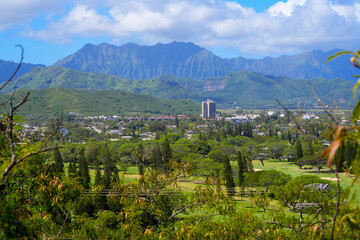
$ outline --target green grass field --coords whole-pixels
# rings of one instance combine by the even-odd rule
[[[253,160],[253,166],[256,171],[263,170],[276,170],[288,174],[293,178],[303,175],[315,175],[325,179],[336,181],[336,175],[328,169],[324,168],[320,170],[320,174],[317,174],[317,169],[299,169],[295,163],[291,162],[284,161],[280,161],[276,159],[269,159],[264,161],[264,167],[259,160]],[[190,192],[200,185],[205,178],[193,176],[189,178],[183,178],[178,182],[178,186],[186,192]],[[136,166],[132,166],[127,169],[126,173],[120,171],[120,176],[122,176],[125,182],[136,183],[138,178],[140,177],[138,174],[138,169]],[[353,182],[353,177],[349,176],[344,173],[339,173],[341,187],[344,189],[348,188]],[[95,169],[90,169],[91,182],[94,183],[95,177]],[[355,194],[356,187],[359,187],[359,183],[356,183],[351,190],[351,194]],[[357,203],[360,203],[360,194],[359,192],[355,198]],[[250,201],[250,198],[244,197],[243,196],[242,200]],[[65,163],[66,172],[68,167],[68,163]],[[240,197],[235,197],[235,199],[240,200]],[[121,168],[118,166],[119,170]]]
[[[276,159],[269,159],[264,161],[264,166],[262,166],[261,162],[257,160],[252,161],[255,170],[275,170],[283,172],[287,174],[291,175],[292,178],[303,175],[315,175],[325,179],[336,181],[336,174],[329,169],[325,167],[321,169],[319,175],[316,168],[310,169],[299,169],[297,165],[292,162],[280,161]],[[354,178],[346,173],[339,173],[340,181],[340,186],[344,189],[348,188],[353,182]],[[357,182],[351,190],[351,195],[355,193],[356,188],[360,186]],[[355,198],[356,202],[360,203],[360,194],[359,192]]]
[[[330,178],[334,180],[336,179],[335,173],[331,172],[328,168],[324,168],[320,170],[320,174],[317,174],[317,170],[316,168],[310,169],[299,169],[297,165],[296,164],[292,162],[280,161],[276,159],[269,159],[264,161],[264,166],[262,166],[261,162],[257,160],[252,161],[253,163],[254,169],[269,170],[277,170],[285,173],[291,175],[293,178],[298,176],[305,175],[316,175],[320,177],[321,178]],[[342,187],[349,187],[353,180],[354,179],[350,176],[346,176],[346,174],[344,173],[339,173],[339,176],[341,180],[340,182]]]
[[[335,179],[335,174],[326,168],[321,169],[320,174],[317,174],[317,169],[300,169],[292,162],[286,162],[273,159],[264,160],[264,166],[257,160],[253,161],[253,166],[256,171],[265,170],[275,170],[283,172],[290,175],[293,178],[304,175],[316,175],[322,178],[328,178]],[[244,210],[249,210],[253,211],[254,216],[262,218],[263,214],[262,210],[256,206],[252,197],[248,195],[243,196],[234,196],[234,203],[236,208],[240,208]],[[193,176],[189,178],[181,178],[177,185],[182,191],[184,195],[189,197],[194,191],[196,187],[201,185],[205,178]],[[131,166],[125,172],[121,171],[118,173],[125,183],[137,183],[139,176],[137,166]],[[196,210],[180,214],[179,217],[184,219],[186,221],[194,218],[199,219],[208,214],[215,214],[212,212],[208,212],[200,208]],[[353,180],[352,176],[348,176],[344,173],[340,173],[340,183],[342,188],[344,189],[348,187],[352,184]],[[277,209],[281,207],[278,201],[272,199],[268,208],[272,208]],[[214,221],[223,221],[227,216],[219,215],[216,214],[212,217]],[[354,203],[350,203],[355,207],[357,207],[360,201],[360,195],[358,193]],[[90,168],[91,182],[93,183],[95,179],[95,170]],[[285,211],[286,215],[297,217],[298,214],[289,210]],[[356,190],[353,186],[351,193]],[[69,164],[65,163],[65,170]],[[266,212],[265,217],[270,213]],[[120,166],[118,166],[119,170]]]

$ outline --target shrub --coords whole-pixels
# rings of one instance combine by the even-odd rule
[[[268,187],[274,185],[284,185],[289,181],[292,179],[290,175],[274,170],[269,170],[265,171],[261,171],[253,172],[246,177],[244,181],[243,186],[250,187]]]

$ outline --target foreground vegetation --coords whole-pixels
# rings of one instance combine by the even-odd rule
[[[2,104],[8,104],[0,121],[0,151],[1,161],[0,196],[1,200],[0,217],[0,239],[20,238],[129,239],[289,239],[333,239],[337,238],[356,239],[360,237],[360,213],[357,202],[358,198],[356,191],[360,175],[357,121],[360,116],[360,103],[356,106],[351,117],[352,123],[346,121],[346,116],[340,116],[344,122],[340,125],[338,115],[327,108],[319,118],[307,121],[287,110],[285,115],[263,113],[253,121],[236,122],[203,120],[198,118],[185,118],[166,121],[149,121],[103,120],[104,130],[110,127],[124,130],[131,138],[109,141],[115,134],[95,133],[87,128],[94,121],[67,117],[45,121],[38,119],[33,120],[41,127],[34,131],[26,131],[21,119],[13,114],[29,99],[27,94],[18,104],[11,97]],[[151,140],[142,140],[141,135],[148,132],[155,135]],[[357,65],[360,53],[356,54],[353,62]]]

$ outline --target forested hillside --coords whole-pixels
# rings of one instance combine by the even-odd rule
[[[117,90],[99,91],[95,92],[66,89],[58,87],[56,88],[37,90],[32,90],[27,104],[19,110],[19,114],[24,115],[49,115],[54,114],[59,115],[63,110],[64,113],[73,112],[89,115],[104,115],[139,114],[183,114],[196,115],[200,114],[200,105],[188,100],[162,100],[151,96]],[[14,97],[15,101],[20,100],[28,91],[23,89],[16,92]],[[7,99],[10,94],[1,94],[0,101]]]
[[[199,103],[205,99],[210,98],[216,101],[220,107],[229,107],[262,108],[268,105],[277,105],[275,99],[278,99],[289,107],[297,107],[299,101],[305,107],[313,107],[317,102],[312,92],[309,82],[313,85],[315,91],[318,95],[326,104],[333,105],[334,99],[338,105],[344,108],[348,108],[351,100],[347,97],[352,94],[352,89],[353,83],[349,81],[338,79],[312,79],[309,81],[292,79],[285,77],[279,77],[268,75],[264,75],[246,71],[234,72],[222,77],[215,77],[202,80],[195,80],[180,78],[173,76],[160,76],[156,78],[135,80],[125,79],[113,75],[83,72],[74,70],[60,66],[52,66],[45,68],[38,67],[15,80],[3,90],[10,91],[15,87],[29,89],[42,89],[58,87],[73,89],[94,91],[105,90],[121,90],[135,93],[146,94],[163,99],[190,99]]]

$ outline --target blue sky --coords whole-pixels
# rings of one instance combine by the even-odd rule
[[[131,41],[143,45],[153,45],[159,42],[165,43],[176,41],[193,42],[212,51],[222,57],[259,57],[295,54],[316,49],[329,50],[336,48],[349,49],[359,48],[360,32],[360,0],[286,0],[280,1],[268,0],[133,0],[0,0],[0,59],[4,60],[19,61],[19,50],[13,46],[21,43],[25,49],[25,62],[46,64],[50,65],[62,58],[75,52],[87,43],[97,44],[103,42],[108,42],[118,46]]]
[[[278,0],[234,0],[232,1],[238,3],[244,7],[252,8],[257,12],[263,12],[276,3],[280,1]]]

